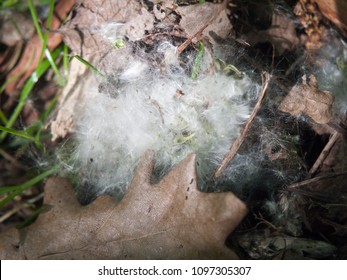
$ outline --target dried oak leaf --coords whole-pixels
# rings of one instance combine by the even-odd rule
[[[147,153],[140,164],[127,193],[123,200],[117,205],[111,197],[107,196],[98,197],[94,202],[86,206],[79,205],[68,181],[61,178],[52,178],[46,183],[44,203],[52,206],[51,210],[40,215],[37,221],[28,228],[26,232],[19,233],[14,230],[0,234],[0,259],[146,259],[234,259],[238,256],[231,250],[225,246],[225,240],[228,235],[239,223],[247,213],[247,206],[231,193],[203,193],[197,190],[195,162],[195,155],[190,155],[157,184],[150,185],[150,176],[153,165],[153,153]]]
[[[332,116],[332,106],[334,99],[333,95],[327,91],[320,91],[317,86],[317,82],[314,76],[311,74],[309,84],[306,83],[306,76],[303,77],[303,83],[300,85],[294,86],[280,104],[279,109],[280,111],[285,112],[297,117],[303,114],[310,117],[314,121],[319,124],[326,124],[331,120]]]

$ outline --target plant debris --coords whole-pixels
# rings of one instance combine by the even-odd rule
[[[301,85],[295,86],[292,89],[281,103],[278,110],[288,113],[298,118],[302,113],[309,117],[314,121],[319,124],[325,124],[332,120],[332,106],[334,99],[333,95],[327,91],[320,91],[318,88],[317,82],[314,76],[312,74],[308,85],[306,81],[306,77],[303,77],[303,82]]]
[[[191,155],[155,185],[150,184],[150,176],[153,165],[153,153],[147,153],[143,159],[124,199],[117,206],[114,199],[108,196],[101,196],[87,206],[81,206],[76,199],[71,184],[66,180],[59,178],[50,178],[45,185],[44,204],[47,208],[46,212],[41,214],[37,221],[32,225],[20,232],[15,229],[0,235],[0,259],[211,259],[236,259],[237,255],[225,245],[225,240],[228,235],[239,223],[248,211],[246,205],[231,193],[208,194],[200,192],[197,188],[197,182],[195,162],[195,156]]]
[[[16,138],[8,138],[0,148],[0,182],[11,187],[25,185],[26,189],[20,196],[10,190],[3,200],[13,198],[12,202],[1,208],[0,259],[331,259],[347,259],[346,138],[347,89],[346,4],[341,1],[300,0],[232,1],[177,1],[126,1],[78,0],[57,2],[55,9],[60,18],[55,17],[48,36],[48,48],[56,50],[55,57],[63,48],[55,48],[63,40],[69,47],[69,80],[59,100],[59,106],[48,122],[53,137],[44,143],[56,148],[55,158],[44,161],[29,144],[21,146],[15,140],[21,135],[37,144],[37,139],[26,132],[26,127],[41,121],[55,88],[37,83],[37,98],[42,104],[36,107],[35,99],[20,100],[21,113],[15,125],[24,129],[17,133],[7,119],[16,104],[19,91],[36,68],[42,47],[40,38],[36,36],[27,42],[9,34],[1,34],[0,38],[5,45],[0,54],[2,80],[7,79],[2,87],[0,121],[5,124],[4,137],[11,130]],[[40,188],[27,188],[28,171],[23,155],[28,154],[43,165],[59,163],[62,177],[48,178],[42,194]],[[20,230],[7,228],[25,217],[24,227],[41,212],[36,221]],[[226,91],[237,93],[237,98],[222,94]],[[43,207],[33,210],[43,197]],[[159,146],[153,139],[161,139],[165,145]],[[127,135],[130,130],[136,137],[120,138]],[[267,73],[260,91],[262,73]],[[118,176],[122,167],[127,176]],[[227,109],[215,106],[228,103]],[[169,161],[162,160],[163,154],[168,155]],[[77,3],[68,17],[73,2]],[[7,21],[5,31],[12,26]],[[197,137],[204,145],[197,145]],[[144,93],[139,103],[139,92]],[[53,169],[43,174],[53,174]],[[121,151],[119,158],[114,151]]]

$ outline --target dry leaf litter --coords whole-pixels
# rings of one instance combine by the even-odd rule
[[[288,5],[274,5],[269,1],[254,8],[242,1],[200,4],[150,1],[119,1],[112,8],[96,0],[77,5],[75,16],[61,29],[72,51],[95,64],[103,76],[93,74],[77,61],[70,63],[74,74],[64,91],[57,118],[51,125],[54,140],[68,136],[69,140],[58,153],[59,160],[65,167],[62,173],[73,178],[79,201],[87,206],[81,208],[73,198],[68,199],[77,210],[66,211],[58,206],[62,200],[56,195],[49,201],[52,180],[47,184],[44,202],[53,205],[53,209],[40,217],[28,230],[24,243],[9,233],[4,233],[1,242],[8,248],[1,253],[6,258],[222,258],[250,257],[255,259],[274,258],[330,258],[344,253],[332,244],[343,244],[345,218],[336,221],[332,216],[346,203],[341,195],[338,199],[323,192],[322,186],[330,179],[338,178],[331,186],[333,191],[342,194],[346,192],[337,182],[344,182],[345,161],[333,162],[344,152],[343,115],[346,110],[346,47],[338,35],[331,33],[324,23],[316,22],[301,30],[302,36],[297,36],[298,29],[293,23],[293,15]],[[214,174],[233,142],[239,137],[256,103],[264,83],[260,77],[263,70],[273,72],[264,103],[235,156],[217,179]],[[38,248],[37,232],[45,240],[49,224],[55,229],[66,227],[66,236],[56,233],[51,248]],[[319,29],[321,48],[307,53],[297,46],[312,46],[314,32],[308,28]],[[322,225],[334,229],[337,237],[329,240],[318,235]],[[238,255],[225,246],[225,240],[246,214],[249,208],[251,213],[228,240]],[[335,132],[334,140],[321,157],[315,150],[321,150]],[[154,159],[139,163],[147,150],[154,150]],[[147,212],[149,228],[141,224],[139,213]],[[54,183],[70,192],[71,188],[58,178]],[[321,147],[310,147],[311,137],[321,143]],[[108,194],[123,200],[119,204],[102,194]],[[86,234],[76,238],[68,233],[75,230]],[[54,217],[70,216],[72,221],[82,221],[78,224]],[[262,16],[251,19],[251,12],[257,11]],[[183,237],[179,230],[192,227]],[[306,2],[297,4],[307,9]],[[240,24],[245,17],[249,23]],[[331,172],[327,179],[323,172]],[[220,192],[207,194],[199,191]],[[154,168],[143,168],[147,164]],[[310,17],[301,21],[314,20]],[[115,222],[108,222],[111,216]]]

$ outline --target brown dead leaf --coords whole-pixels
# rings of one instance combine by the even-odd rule
[[[42,48],[42,43],[37,34],[29,41],[17,66],[8,74],[7,79],[11,80],[9,79],[16,77],[13,82],[8,84],[6,88],[7,94],[11,95],[16,88],[22,87],[24,83],[30,76],[36,68],[39,61]],[[56,5],[54,10],[55,14],[53,17],[51,27],[52,30],[59,28],[62,19],[66,18],[67,14],[71,9],[74,3],[74,0],[67,0],[65,1],[61,1]],[[61,43],[62,39],[61,34],[57,33],[50,33],[48,40],[48,48],[51,50],[57,47]]]
[[[21,52],[23,48],[23,44],[19,42],[16,46],[10,47],[7,48],[4,52],[0,54],[0,73],[6,74],[4,73],[8,72],[14,67],[18,60]]]
[[[149,31],[149,30],[153,29],[154,17],[151,13],[150,13],[144,8],[142,8],[138,15],[127,22],[124,27],[125,29],[125,33],[131,41],[136,41],[142,39],[145,34],[145,31]]]
[[[347,37],[347,2],[344,0],[313,0],[319,7],[319,8],[325,17],[326,17],[336,25],[340,30],[345,37]]]
[[[299,85],[293,87],[288,94],[281,103],[278,110],[291,114],[293,116],[297,117],[303,114],[310,117],[314,121],[319,124],[326,124],[331,120],[332,116],[332,106],[334,99],[333,95],[327,91],[320,91],[317,86],[317,82],[314,76],[311,74],[309,84],[306,83],[306,76],[303,77],[303,83]]]
[[[223,244],[228,235],[239,223],[247,213],[246,205],[231,193],[202,193],[197,188],[195,161],[195,155],[190,155],[156,185],[150,185],[150,176],[153,164],[153,153],[147,153],[140,165],[125,197],[117,206],[114,200],[108,196],[99,197],[92,203],[87,206],[80,206],[75,198],[70,182],[61,178],[52,178],[46,183],[44,204],[51,205],[52,209],[45,213],[41,214],[37,221],[26,230],[19,233],[13,230],[0,234],[0,259],[184,259],[236,259],[237,255]]]
[[[35,29],[33,22],[29,15],[24,14],[16,11],[11,11],[11,15],[1,14],[0,17],[1,26],[0,33],[0,42],[8,46],[15,46],[20,42],[24,40],[28,40],[34,35]]]
[[[186,33],[188,37],[192,37],[202,27],[207,24],[207,27],[203,31],[203,35],[209,37],[209,32],[212,31],[217,33],[220,38],[225,38],[231,33],[232,27],[228,18],[226,10],[224,4],[219,4],[205,3],[204,5],[196,4],[198,5],[181,6],[176,9],[176,12],[182,17],[180,21],[180,25]]]
[[[139,1],[131,0],[108,1],[96,0],[87,0],[83,1],[77,1],[82,4],[75,8],[74,17],[63,25],[60,29],[64,35],[64,41],[70,48],[73,54],[77,54],[83,57],[90,56],[96,57],[98,60],[113,49],[107,37],[109,37],[107,33],[116,34],[120,35],[117,24],[122,24],[127,23],[124,27],[128,32],[134,28],[142,28],[142,30],[136,30],[137,37],[140,34],[144,34],[146,28],[151,25],[148,14],[141,9],[141,5]],[[134,19],[141,20],[141,13],[145,12],[145,17],[144,22],[135,24]],[[105,29],[109,24],[114,26],[114,29],[110,28],[109,27],[105,35]]]

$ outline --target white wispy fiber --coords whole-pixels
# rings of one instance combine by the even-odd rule
[[[161,67],[157,67],[144,59],[133,58],[125,69],[116,74],[117,80],[114,90],[107,90],[107,94],[98,92],[97,86],[85,94],[85,101],[76,113],[77,119],[76,145],[74,158],[84,182],[93,187],[94,194],[111,193],[121,197],[125,192],[140,158],[148,148],[155,151],[156,156],[155,173],[159,178],[192,152],[197,153],[198,167],[198,175],[201,183],[212,175],[214,171],[229,149],[231,144],[239,135],[242,124],[248,119],[251,109],[251,104],[257,96],[259,86],[248,77],[238,80],[220,73],[208,74],[201,73],[196,80],[190,78],[172,52],[175,48],[168,43],[159,46],[157,51],[164,53]]]
[[[336,38],[332,38],[332,40],[327,44],[318,52],[317,57],[317,62],[315,74],[317,78],[318,84],[321,90],[327,90],[331,92],[335,97],[335,101],[333,105],[334,112],[338,114],[342,113],[344,115],[347,111],[347,99],[346,95],[347,87],[347,46],[345,42]]]

